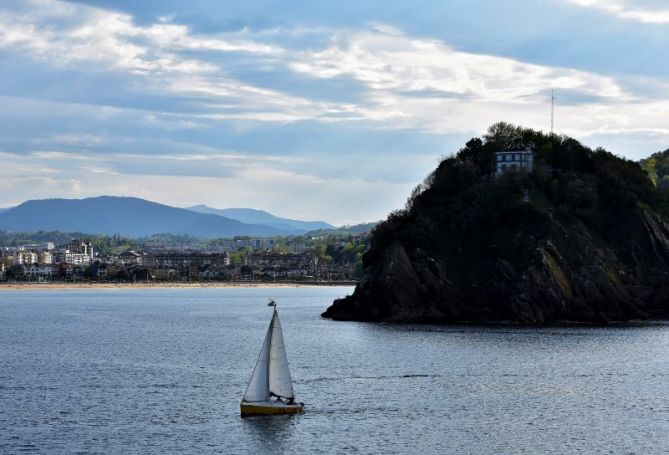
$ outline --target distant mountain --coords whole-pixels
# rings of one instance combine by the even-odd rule
[[[369,232],[378,224],[380,223],[380,221],[374,222],[364,223],[353,225],[348,225],[337,228],[331,229],[322,229],[311,231],[307,234],[312,235],[357,235]]]
[[[187,209],[195,212],[211,214],[222,216],[239,221],[243,223],[258,224],[269,226],[286,231],[291,231],[296,234],[304,233],[315,230],[328,229],[334,229],[334,226],[322,221],[302,221],[283,218],[274,215],[265,211],[247,208],[238,208],[218,209],[209,207],[205,205],[196,205]]]
[[[286,235],[292,233],[273,226],[244,223],[236,220],[213,214],[198,213],[187,209],[173,207],[137,198],[101,196],[87,199],[63,199],[31,200],[0,213],[0,229],[17,232],[32,231],[75,231],[93,234],[118,234],[129,237],[143,237],[161,233],[186,234],[197,237],[208,238],[243,236],[253,236],[264,237]]]
[[[376,222],[371,222],[358,224],[354,225],[346,226],[339,228],[340,231],[347,231],[353,234],[361,234],[367,232],[369,232],[382,221],[378,221]]]

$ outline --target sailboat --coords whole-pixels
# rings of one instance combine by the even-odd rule
[[[291,414],[303,412],[305,404],[295,402],[295,398],[281,326],[277,311],[275,306],[266,336],[264,340],[260,354],[240,405],[241,416],[280,414]]]

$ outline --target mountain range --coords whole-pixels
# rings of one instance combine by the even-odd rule
[[[247,208],[236,208],[218,209],[209,207],[205,205],[196,205],[187,209],[195,212],[216,215],[232,219],[248,224],[256,224],[270,226],[284,231],[305,233],[311,231],[325,229],[332,229],[335,227],[328,223],[320,221],[301,221],[278,217],[268,212],[260,210]]]
[[[215,238],[241,236],[269,237],[274,236],[299,235],[315,229],[323,229],[334,228],[330,224],[318,221],[306,222],[278,217],[267,212],[251,209],[216,209],[201,205],[189,208],[179,208],[131,197],[100,196],[86,199],[51,199],[27,201],[15,207],[0,210],[0,229],[14,232],[43,231],[83,232],[91,234],[118,234],[129,237],[138,238],[162,233],[183,234],[204,238]]]

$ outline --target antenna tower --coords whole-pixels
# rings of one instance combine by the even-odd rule
[[[553,135],[554,131],[554,104],[555,100],[554,91],[555,90],[551,89],[551,135]]]

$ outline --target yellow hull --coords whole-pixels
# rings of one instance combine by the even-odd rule
[[[304,408],[303,404],[291,404],[293,405],[272,402],[262,403],[248,403],[242,402],[240,406],[241,416],[264,415],[294,414],[303,412]]]

